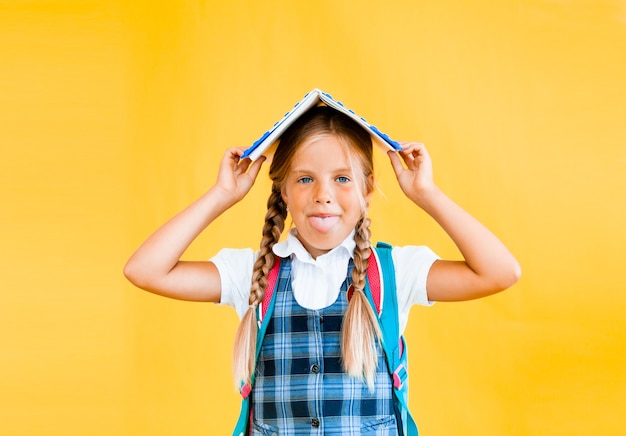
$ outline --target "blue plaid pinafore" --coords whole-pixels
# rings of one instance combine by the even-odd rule
[[[348,375],[342,369],[340,344],[342,320],[348,306],[347,291],[351,282],[352,260],[337,300],[330,306],[319,310],[305,309],[297,303],[291,288],[291,259],[282,259],[276,290],[274,311],[268,325],[257,362],[256,381],[251,394],[253,416],[251,430],[252,435],[320,435],[327,434],[348,436],[367,435],[385,436],[398,434],[392,391],[392,378],[387,369],[383,352],[377,343],[378,362],[374,391],[370,392],[364,382]]]

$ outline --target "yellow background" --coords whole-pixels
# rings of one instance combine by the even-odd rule
[[[523,264],[523,279],[509,291],[483,300],[413,309],[407,333],[411,356],[411,404],[423,435],[626,435],[626,248],[626,3],[616,0],[421,1],[320,2],[19,0],[0,2],[0,242],[0,435],[184,435],[229,434],[238,412],[239,399],[231,384],[230,351],[237,320],[234,311],[209,304],[179,302],[139,291],[124,280],[121,267],[136,246],[163,222],[213,184],[219,159],[229,145],[248,146],[311,88],[326,90],[394,138],[424,141],[431,150],[439,186],[501,236]],[[374,239],[399,244],[427,244],[444,257],[459,257],[454,247],[426,215],[402,197],[383,154],[376,153],[380,190],[371,206]],[[268,188],[265,171],[248,198],[220,218],[190,249],[188,258],[206,259],[223,247],[257,247]]]

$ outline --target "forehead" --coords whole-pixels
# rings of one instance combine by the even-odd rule
[[[351,146],[345,139],[333,134],[319,134],[308,138],[300,144],[294,155],[292,163],[292,169],[296,169],[301,167],[334,166],[351,167],[355,156]]]

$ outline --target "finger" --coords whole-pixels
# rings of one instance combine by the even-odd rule
[[[430,157],[428,152],[424,144],[418,142],[415,155],[415,159],[421,164],[422,163],[430,160]]]
[[[229,156],[230,157],[239,157],[243,155],[244,151],[242,148],[236,147],[231,147],[226,150],[225,155]]]
[[[415,146],[423,145],[422,143],[414,141],[404,141],[399,143],[401,145],[403,150],[406,150]]]
[[[423,143],[415,142],[405,142],[407,143],[402,143],[403,147],[403,149],[400,153],[403,155],[409,156],[410,155],[415,155],[417,151],[418,153],[423,147],[424,149],[424,145]]]
[[[400,157],[408,169],[412,169],[414,167],[415,161],[414,163],[415,155],[415,145],[413,144],[409,144],[403,150],[398,153],[399,155],[399,159]]]
[[[230,148],[225,151],[223,158],[220,163],[220,170],[225,171],[227,170],[231,172],[236,168],[239,161],[239,155],[236,148]]]
[[[414,142],[410,143],[405,143],[405,147],[403,149],[400,153],[408,167],[412,169],[418,166],[424,161],[424,158],[428,159],[428,155],[425,147],[423,143]]]
[[[266,158],[265,156],[261,156],[249,166],[248,170],[248,174],[252,177],[253,180],[255,180],[258,174],[263,163],[265,162]]]
[[[236,168],[240,160],[240,156],[243,154],[243,150],[239,148],[230,148],[226,150],[226,151],[222,160],[222,164],[234,169]]]
[[[404,169],[400,158],[396,152],[389,150],[387,154],[389,158],[393,169],[396,175],[399,175]]]

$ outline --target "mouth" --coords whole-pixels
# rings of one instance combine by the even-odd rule
[[[308,218],[309,224],[317,231],[321,233],[326,233],[336,224],[340,217],[336,215],[318,214],[320,215],[310,215]]]

